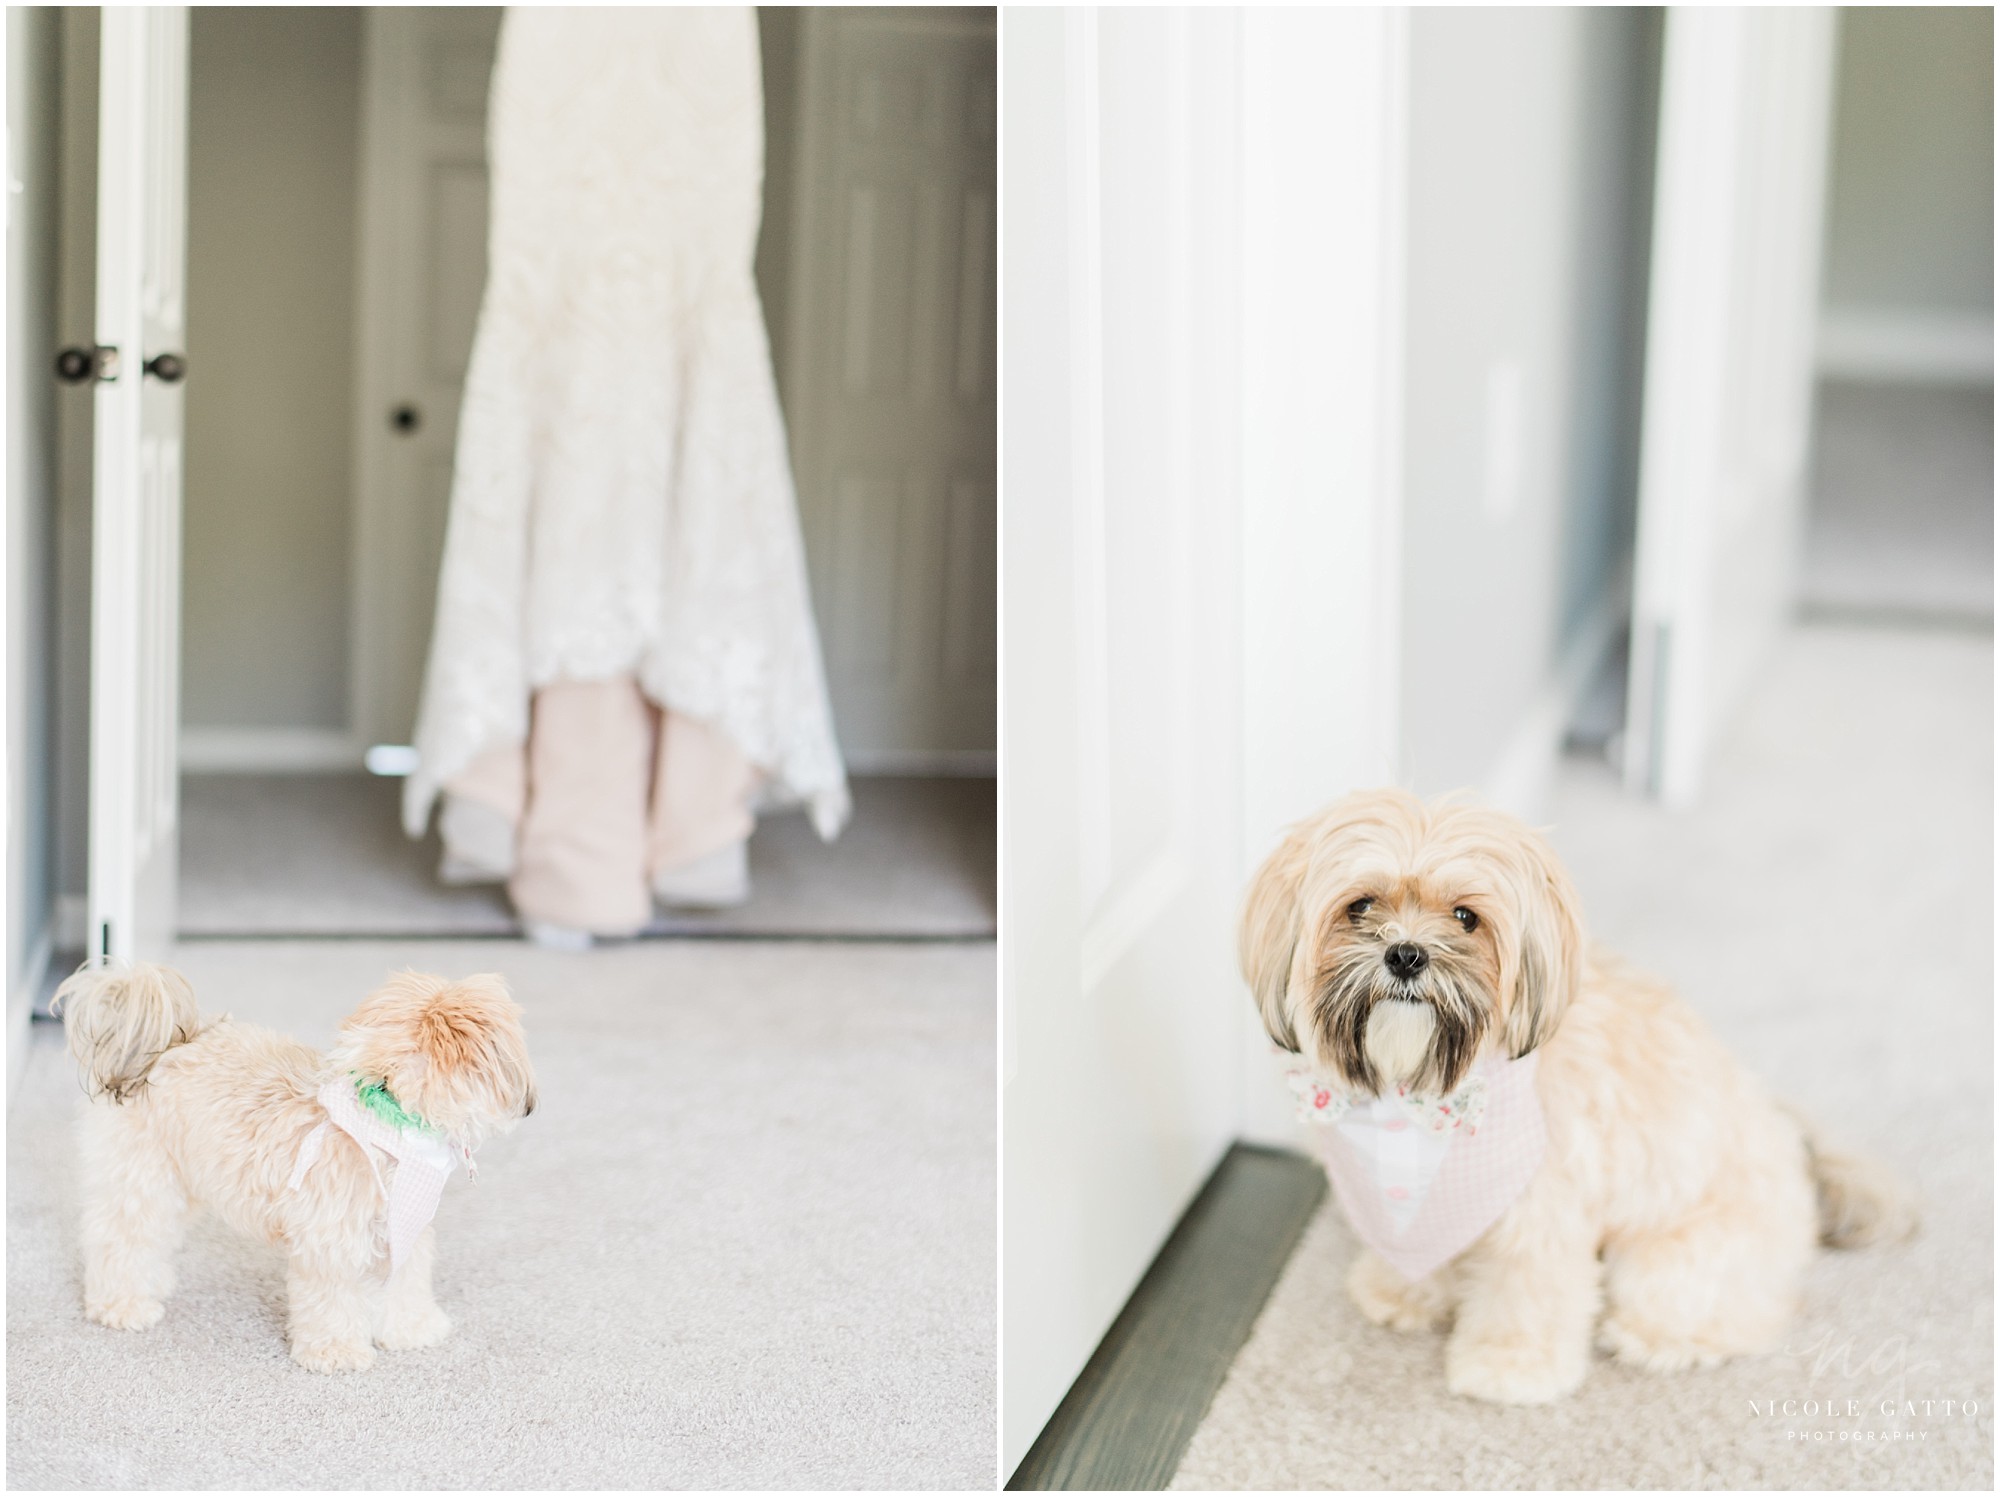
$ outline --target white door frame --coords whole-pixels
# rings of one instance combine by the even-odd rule
[[[102,12],[99,88],[95,337],[100,346],[115,350],[116,368],[101,370],[94,392],[88,867],[86,950],[93,959],[157,958],[174,939],[178,852],[178,768],[182,391],[176,376],[148,371],[153,356],[185,354],[188,13],[186,7],[108,7]]]

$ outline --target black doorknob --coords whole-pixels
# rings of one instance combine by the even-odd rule
[[[421,416],[418,408],[411,404],[406,403],[398,406],[391,412],[391,423],[396,431],[407,434],[417,430],[421,422]]]
[[[99,379],[115,380],[118,370],[118,351],[115,347],[96,346],[92,347],[68,347],[60,351],[55,362],[55,371],[59,379],[67,383],[80,384]]]
[[[172,353],[161,353],[148,360],[143,367],[145,372],[168,384],[177,383],[186,376],[186,362],[182,356]]]

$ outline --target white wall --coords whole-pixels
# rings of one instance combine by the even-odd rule
[[[1410,37],[1402,641],[1401,774],[1420,793],[1472,787],[1533,816],[1574,697],[1610,639],[1632,536],[1652,116],[1655,105],[1659,14],[1635,9],[1416,10]]]
[[[25,1051],[18,1042],[47,957],[54,905],[55,560],[56,554],[56,318],[60,96],[60,14],[56,10],[9,7],[7,14],[7,384],[6,441],[7,575],[7,965],[10,1086]]]
[[[190,101],[188,351],[185,510],[183,723],[187,728],[343,728],[347,721],[351,413],[361,20],[355,7],[197,8],[192,17]]]
[[[1950,8],[1848,8],[1841,10],[1825,293],[1829,306],[1913,308],[1991,314],[1993,303],[1993,10],[1985,5]]]
[[[1992,377],[1993,133],[1993,10],[1986,5],[1957,8],[1845,8],[1841,12],[1820,342],[1821,372],[1841,378],[1990,382]]]

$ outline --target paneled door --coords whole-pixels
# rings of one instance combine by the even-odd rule
[[[796,124],[793,176],[766,189],[791,195],[786,356],[780,370],[814,595],[841,742],[857,770],[992,769],[995,722],[994,22],[991,12],[926,10],[851,12],[835,8],[802,14],[801,98],[774,113]],[[480,8],[371,7],[366,19],[360,375],[356,440],[355,728],[365,744],[407,744],[413,731],[447,513],[459,401],[486,272],[485,109],[500,11]]]
[[[814,598],[840,741],[855,770],[991,769],[996,721],[995,15],[994,11],[826,7],[804,11],[788,349],[781,375]]]
[[[188,17],[185,7],[105,7],[100,42],[93,487],[87,947],[96,959],[160,958],[174,937],[177,875],[179,608],[186,256]]]
[[[1010,9],[1004,17],[1005,609],[1002,925],[1004,1471],[1014,1472],[1207,1174],[1234,1137],[1297,1143],[1297,1124],[1234,961],[1235,922],[1245,881],[1287,824],[1347,790],[1389,778],[1397,743],[1394,608],[1399,543],[1407,18],[1364,6],[1248,10]]]
[[[459,404],[486,275],[487,225],[486,105],[501,13],[498,8],[377,7],[365,11],[356,464],[353,727],[364,745],[408,745],[414,732],[446,523]]]
[[[1697,796],[1709,746],[1773,644],[1794,603],[1812,419],[1814,352],[1833,70],[1834,16],[1826,7],[1720,9],[1670,6],[1666,22],[1646,364],[1626,760],[1627,782],[1679,805]]]
[[[1005,1470],[1017,1466],[1185,1207],[1239,1129],[1246,999],[1235,971],[1232,929],[1240,879],[1241,722],[1239,277],[1235,219],[1200,207],[1235,200],[1238,17],[1226,11],[1015,10],[1004,19],[1006,476],[1002,973],[1003,977]]]

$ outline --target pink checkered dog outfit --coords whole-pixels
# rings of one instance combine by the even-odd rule
[[[320,1158],[329,1128],[337,1127],[359,1143],[386,1201],[385,1226],[393,1275],[407,1257],[418,1236],[435,1215],[445,1183],[462,1158],[471,1171],[470,1154],[432,1135],[412,1129],[399,1129],[360,1106],[353,1079],[329,1080],[316,1096],[328,1115],[305,1139],[288,1186],[297,1191],[313,1164]],[[384,1182],[380,1160],[383,1156],[397,1161],[392,1182]]]
[[[1546,1152],[1545,1124],[1534,1084],[1536,1056],[1532,1053],[1515,1061],[1491,1056],[1480,1061],[1455,1091],[1443,1098],[1419,1096],[1400,1086],[1380,1098],[1350,1098],[1290,1055],[1286,1078],[1299,1101],[1301,1118],[1313,1123],[1316,1148],[1349,1223],[1363,1242],[1410,1281],[1420,1280],[1467,1248],[1513,1204],[1535,1174]]]

